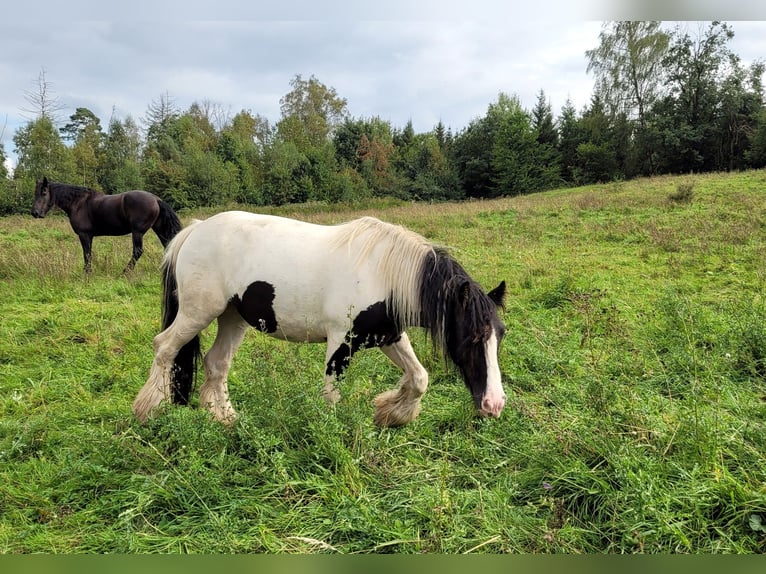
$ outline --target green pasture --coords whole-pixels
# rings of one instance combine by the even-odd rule
[[[130,276],[120,274],[130,256],[130,237],[94,239],[94,272],[84,277],[79,243],[60,211],[40,221],[28,216],[0,217],[0,553],[759,553],[766,550],[766,171],[654,178],[487,201],[429,204],[384,201],[342,206],[306,205],[281,207],[270,212],[330,224],[368,213],[404,225],[445,246],[486,289],[505,279],[510,290],[503,318],[509,330],[499,356],[509,400],[500,420],[478,419],[462,382],[418,330],[410,331],[417,353],[432,377],[419,419],[401,429],[380,429],[372,423],[372,397],[398,383],[398,370],[377,349],[357,353],[341,387],[343,399],[332,409],[321,399],[324,347],[277,342],[251,330],[233,362],[229,388],[240,419],[228,429],[200,409],[169,406],[144,426],[132,418],[130,403],[146,379],[160,322],[160,243],[151,232],[145,239],[146,253]],[[210,209],[179,214],[184,222],[215,213]],[[203,333],[203,350],[212,342],[215,325]]]

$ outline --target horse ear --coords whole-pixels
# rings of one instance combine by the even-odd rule
[[[496,287],[487,294],[490,299],[499,307],[505,309],[506,288],[506,284],[504,280]]]
[[[42,184],[42,188],[44,188],[48,187],[49,183],[48,184],[47,176],[44,176],[43,179]]]

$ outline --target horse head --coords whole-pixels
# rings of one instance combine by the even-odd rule
[[[456,290],[450,312],[447,318],[446,347],[449,356],[458,368],[480,414],[492,417],[499,417],[506,403],[506,395],[503,391],[498,356],[499,347],[505,332],[505,327],[498,314],[498,308],[504,308],[506,286],[504,281],[486,295],[474,281],[465,280]]]
[[[54,205],[51,189],[46,176],[41,180],[37,180],[36,182],[34,203],[32,209],[32,215],[36,218],[43,218]]]

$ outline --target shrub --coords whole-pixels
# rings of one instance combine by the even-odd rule
[[[28,214],[31,210],[34,199],[33,182],[31,185],[21,180],[5,180],[0,182],[0,216],[16,214]]]
[[[678,182],[675,192],[669,194],[668,198],[671,202],[688,204],[692,202],[694,183],[692,182]]]

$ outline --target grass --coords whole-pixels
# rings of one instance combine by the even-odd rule
[[[506,279],[510,292],[504,319],[509,329],[499,357],[510,402],[499,420],[477,419],[465,388],[416,329],[411,332],[416,351],[432,377],[419,419],[400,429],[379,429],[372,424],[372,398],[398,381],[396,369],[375,349],[358,353],[342,385],[343,401],[330,410],[320,397],[324,349],[318,345],[289,345],[250,331],[234,362],[230,378],[231,398],[241,417],[232,428],[225,428],[197,409],[171,407],[142,427],[131,417],[130,404],[147,376],[160,317],[159,241],[148,235],[145,256],[128,278],[120,274],[129,256],[129,237],[95,238],[93,276],[83,278],[80,247],[64,216],[52,214],[43,221],[17,216],[0,220],[0,552],[15,553],[758,553],[766,548],[766,205],[766,172],[655,178],[496,200],[438,204],[372,203],[362,206],[287,206],[271,212],[329,224],[369,213],[411,228],[446,246],[487,289]],[[210,346],[215,327],[203,334],[203,348]],[[209,212],[182,213],[182,220],[208,216]]]

